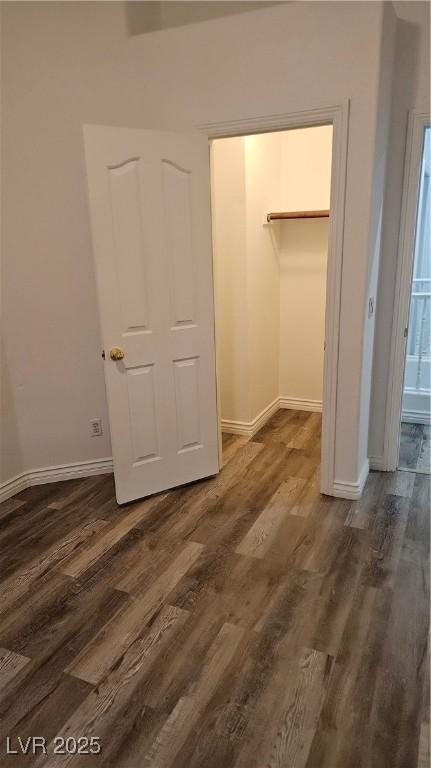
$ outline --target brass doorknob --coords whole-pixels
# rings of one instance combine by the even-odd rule
[[[113,347],[110,351],[110,358],[114,361],[119,361],[123,359],[125,355],[124,351],[117,347]]]

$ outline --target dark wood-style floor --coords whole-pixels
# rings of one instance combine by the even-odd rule
[[[251,440],[225,435],[225,467],[218,477],[119,508],[110,476],[35,487],[0,505],[1,569],[3,584],[0,600],[1,765],[84,766],[136,768],[428,768],[429,676],[428,622],[429,604],[429,477],[412,473],[371,474],[361,502],[320,497],[318,481],[320,419],[317,415],[282,410]],[[101,755],[52,755],[52,740],[56,737],[97,736],[103,742]],[[16,746],[18,737],[45,736],[50,754],[36,758],[5,754],[7,735]]]
[[[400,469],[429,474],[431,473],[431,429],[429,425],[416,424],[401,422],[401,429],[400,442],[399,465]]]

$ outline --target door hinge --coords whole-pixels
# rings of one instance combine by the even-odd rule
[[[408,327],[409,326],[405,327],[404,332],[404,338],[407,338],[408,334]]]

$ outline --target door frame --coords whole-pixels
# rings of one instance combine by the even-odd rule
[[[407,336],[405,334],[408,327],[415,249],[417,220],[424,137],[426,128],[431,126],[429,111],[413,110],[409,112],[405,159],[402,203],[398,249],[398,258],[389,367],[388,394],[385,417],[385,430],[383,460],[385,471],[396,471],[399,461],[399,446],[401,426],[401,418]]]
[[[202,124],[196,127],[208,136],[209,140],[239,136],[329,125],[333,126],[331,177],[330,208],[325,317],[325,336],[321,457],[321,493],[334,496],[335,469],[335,450],[339,356],[340,319],[345,203],[349,117],[349,100],[347,99],[339,104],[280,114],[257,116],[241,119]],[[219,408],[219,396],[216,402]],[[218,411],[218,419],[220,425],[220,415]]]

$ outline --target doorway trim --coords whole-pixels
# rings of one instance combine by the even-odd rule
[[[402,399],[404,382],[406,339],[405,333],[409,322],[410,300],[414,260],[419,192],[425,129],[431,125],[429,111],[412,110],[409,114],[406,147],[401,217],[398,251],[398,259],[389,368],[389,376],[388,397],[386,406],[383,469],[387,471],[395,471],[398,465],[401,422]]]
[[[321,447],[321,492],[328,495],[340,495],[335,493],[335,449],[339,355],[340,316],[346,181],[349,111],[349,99],[337,105],[280,114],[257,116],[241,119],[203,124],[196,127],[208,136],[209,140],[262,133],[323,126],[329,124],[333,126],[332,148],[330,214],[328,250],[325,320],[325,339],[323,393],[322,440]]]

